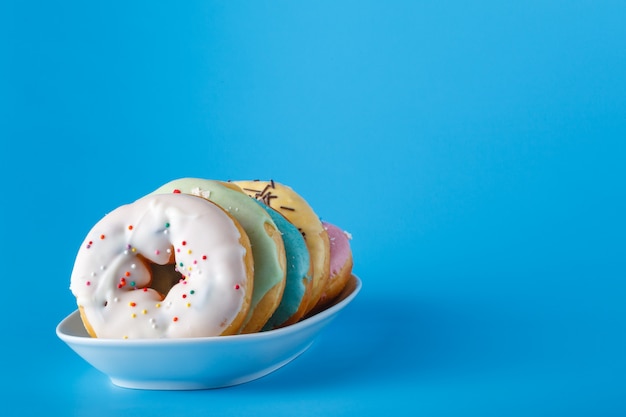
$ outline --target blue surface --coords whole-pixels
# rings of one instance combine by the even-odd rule
[[[3,321],[0,394],[0,416],[162,415],[351,416],[379,415],[470,416],[626,416],[626,100],[626,3],[581,1],[477,2],[395,1],[239,2],[203,1],[156,5],[152,2],[38,2],[10,0],[0,4],[0,169],[4,181],[1,207],[4,296],[0,308]],[[363,280],[363,291],[309,351],[286,367],[258,381],[223,390],[194,392],[145,392],[117,388],[68,349],[54,334],[55,325],[76,307],[68,285],[76,249],[91,226],[105,213],[183,175],[220,179],[273,178],[296,188],[324,218],[352,232],[356,272]]]

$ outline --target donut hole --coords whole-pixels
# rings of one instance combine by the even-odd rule
[[[154,263],[150,263],[149,266],[151,273],[152,280],[150,286],[153,289],[158,292],[164,297],[169,293],[170,289],[180,281],[184,276],[176,269],[176,265],[173,263],[162,265]]]

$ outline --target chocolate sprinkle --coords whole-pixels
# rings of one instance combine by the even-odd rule
[[[266,195],[265,194],[267,191],[269,187],[270,189],[270,184],[267,184],[263,190],[263,191],[260,192],[260,196]]]

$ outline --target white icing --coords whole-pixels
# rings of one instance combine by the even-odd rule
[[[209,190],[204,190],[198,187],[195,187],[191,189],[191,194],[202,197],[206,199],[210,199],[211,195],[211,191]]]
[[[70,287],[96,335],[103,338],[163,338],[213,336],[221,334],[238,315],[251,288],[246,288],[247,278],[244,257],[246,249],[240,243],[241,234],[229,216],[221,209],[208,201],[186,194],[148,195],[131,204],[120,207],[107,215],[92,228],[79,251],[72,274]],[[150,263],[168,264],[172,256],[173,252],[177,270],[186,277],[173,286],[165,298],[150,286],[151,280]]]

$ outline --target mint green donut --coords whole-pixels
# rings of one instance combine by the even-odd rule
[[[181,178],[170,182],[158,188],[152,194],[165,194],[175,192],[195,195],[212,201],[233,216],[240,224],[250,239],[254,264],[254,288],[251,302],[251,306],[240,333],[249,333],[260,331],[279,305],[286,282],[286,261],[283,247],[279,248],[275,239],[268,234],[267,225],[274,229],[277,235],[280,231],[269,213],[262,208],[246,194],[233,188],[222,182],[197,178]],[[263,303],[263,308],[257,308],[268,293],[271,298],[278,298],[277,300]]]

